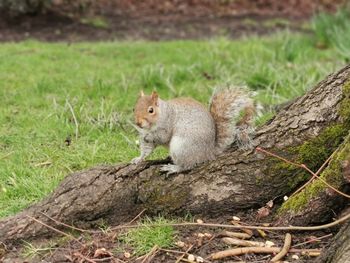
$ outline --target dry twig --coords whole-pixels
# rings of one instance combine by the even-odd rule
[[[317,241],[319,241],[325,238],[331,237],[334,234],[330,233],[332,234],[328,234],[320,237],[317,237],[313,239],[311,239],[307,241],[300,243],[297,244],[292,246],[294,248],[310,243]]]
[[[210,255],[210,258],[214,260],[234,256],[238,256],[244,254],[252,253],[265,254],[269,254],[278,253],[280,252],[282,248],[278,247],[245,247],[241,248],[236,248],[217,252]],[[293,248],[289,250],[289,252],[294,253],[301,253],[307,255],[312,254],[312,255],[322,252],[318,249],[293,249]]]
[[[292,238],[291,240],[291,236],[288,232],[285,237],[285,241],[283,247],[279,253],[274,257],[271,260],[271,262],[277,262],[283,258],[288,252],[291,246]]]
[[[252,235],[250,235],[246,233],[234,232],[223,230],[220,234],[221,236],[225,236],[235,238],[243,239],[247,239],[251,238]]]
[[[226,244],[238,246],[245,247],[265,247],[265,243],[261,242],[254,241],[250,241],[238,239],[236,238],[226,237],[221,240]]]
[[[74,253],[73,255],[82,259],[85,261],[89,262],[90,263],[95,263],[97,262],[85,256],[79,252],[74,252]]]
[[[84,246],[84,244],[83,244],[77,239],[73,236],[64,232],[53,227],[35,218],[28,215],[27,216],[27,217],[44,226],[58,233],[66,236],[74,240],[82,246]]]
[[[147,254],[143,256],[144,258],[141,262],[141,263],[150,262],[151,262],[152,259],[156,254],[159,250],[159,248],[156,244]]]
[[[283,161],[287,163],[301,168],[305,170],[310,173],[313,177],[318,179],[325,184],[334,191],[339,194],[345,197],[350,199],[350,195],[348,195],[340,191],[331,185],[326,181],[315,173],[304,164],[301,164],[293,162],[282,157],[276,154],[270,152],[259,147],[257,147],[256,150],[262,152],[266,154],[274,157]]]
[[[188,255],[188,252],[192,249],[194,245],[190,245],[188,249],[184,252],[183,253],[176,261],[175,263],[179,263],[182,259],[183,260],[185,255]]]

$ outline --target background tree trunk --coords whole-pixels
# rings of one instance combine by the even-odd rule
[[[139,165],[124,164],[98,167],[67,176],[53,193],[42,201],[15,215],[0,221],[0,237],[3,242],[10,243],[23,239],[29,239],[51,233],[49,229],[31,220],[28,216],[34,217],[56,227],[60,228],[47,218],[45,214],[60,221],[83,227],[93,226],[101,218],[112,224],[118,224],[134,216],[144,208],[150,216],[158,213],[183,214],[187,212],[210,216],[221,215],[244,209],[259,207],[274,198],[288,194],[309,177],[304,171],[297,169],[270,157],[250,151],[237,150],[234,147],[216,160],[205,164],[189,172],[168,176],[160,173],[159,166],[163,161],[145,162]],[[289,159],[304,162],[310,161],[310,168],[314,169],[320,166],[324,161],[342,142],[348,131],[348,118],[344,117],[347,109],[345,105],[348,99],[348,84],[350,69],[349,65],[328,77],[305,95],[281,109],[276,116],[258,130],[255,140],[256,145],[280,154]],[[316,216],[314,221],[321,221],[324,219]],[[322,151],[318,151],[321,144],[325,146]]]

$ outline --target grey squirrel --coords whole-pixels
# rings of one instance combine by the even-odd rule
[[[208,111],[204,105],[193,99],[189,98],[177,98],[165,101],[160,98],[157,92],[153,91],[151,95],[146,95],[141,91],[134,109],[135,127],[138,131],[140,136],[140,147],[141,153],[139,157],[134,158],[131,162],[136,164],[144,160],[148,157],[156,146],[161,145],[169,147],[170,156],[174,164],[169,164],[162,166],[161,170],[170,173],[175,173],[190,169],[203,162],[214,159],[235,141],[242,147],[246,148],[251,146],[251,135],[254,130],[252,125],[255,108],[253,100],[245,90],[236,88],[226,88],[218,90],[212,95]]]

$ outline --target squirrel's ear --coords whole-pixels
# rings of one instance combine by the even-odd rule
[[[158,106],[158,97],[159,97],[157,92],[155,91],[153,91],[151,95],[151,97],[153,101],[153,103],[154,101],[157,106]]]
[[[145,96],[144,92],[142,91],[144,90],[141,90],[139,96],[141,97]]]

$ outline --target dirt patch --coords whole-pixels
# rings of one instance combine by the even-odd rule
[[[187,259],[190,254],[204,259],[204,262],[230,262],[234,261],[255,262],[268,262],[275,255],[271,254],[257,254],[251,253],[238,256],[232,256],[217,261],[209,259],[212,253],[226,250],[235,247],[230,245],[225,244],[222,239],[225,235],[222,228],[213,227],[191,226],[186,226],[182,227],[176,227],[176,246],[166,249],[155,249],[153,253],[149,253],[142,255],[133,255],[133,248],[124,243],[122,237],[128,229],[116,230],[96,230],[96,233],[80,233],[69,228],[61,229],[68,235],[74,235],[74,239],[63,236],[51,239],[43,239],[24,244],[24,246],[6,247],[7,253],[2,259],[4,263],[25,262],[92,262],[150,262],[154,263],[169,262],[175,262],[182,256]],[[332,237],[332,233],[325,231],[315,231],[313,232],[292,232],[292,248],[299,250],[288,254],[284,259],[290,262],[295,260],[296,255],[299,259],[297,262],[315,262],[315,257],[303,252],[312,250],[326,250]],[[253,235],[249,240],[264,243],[267,241],[272,242],[277,247],[282,247],[284,242],[285,233],[280,231],[264,231],[263,233],[256,231],[252,231]],[[232,217],[219,220],[221,224],[230,224]],[[248,223],[251,225],[257,225],[262,224],[255,221]],[[252,220],[252,214],[243,221]],[[204,222],[218,223],[218,221],[209,220]],[[226,230],[243,233],[243,231],[226,229]]]
[[[215,0],[187,1],[181,0],[161,1],[147,0],[143,1],[129,0],[103,0],[101,1],[85,1],[86,5],[85,9],[79,11],[66,5],[64,1],[53,1],[54,5],[43,14],[14,17],[10,17],[4,13],[0,15],[0,41],[19,41],[27,39],[36,39],[44,41],[93,41],[123,39],[132,40],[137,39],[156,40],[190,39],[204,39],[216,36],[223,36],[234,38],[249,34],[268,34],[277,30],[288,28],[292,30],[305,31],[305,22],[315,12],[319,10],[334,11],[343,1],[309,1],[297,0],[279,1],[275,0],[245,1],[241,0],[235,1],[219,1]]]
[[[272,16],[259,16],[253,15],[233,16],[211,17],[188,17],[168,16],[148,17],[133,18],[126,16],[108,16],[95,18],[91,18],[85,21],[61,16],[53,13],[36,16],[24,16],[0,21],[0,41],[19,41],[27,39],[37,39],[43,41],[64,41],[73,42],[78,41],[123,40],[134,40],[143,39],[156,41],[161,40],[188,39],[203,39],[210,38],[214,36],[223,36],[231,38],[235,38],[245,35],[256,34],[260,35],[270,33],[280,29],[289,28],[292,30],[304,31],[303,26],[304,19],[294,20],[287,18]],[[98,23],[98,19],[102,25],[93,25],[93,23]]]

